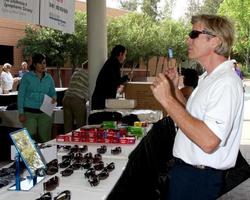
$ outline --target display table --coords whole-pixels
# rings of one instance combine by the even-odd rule
[[[19,121],[19,117],[18,119],[19,114],[17,110],[6,110],[7,107],[5,106],[0,106],[0,126],[3,126],[17,128],[22,128],[22,124]],[[64,124],[63,119],[63,111],[61,108],[63,107],[57,107],[54,109],[53,118],[53,123],[56,124]]]
[[[15,92],[11,92],[8,94],[0,94],[0,106],[6,106],[12,104],[17,103],[17,96],[18,92],[16,90]],[[56,88],[57,96],[57,104],[58,106],[62,106],[62,99],[66,90],[68,89],[66,88]]]
[[[21,123],[19,121],[19,114],[17,110],[6,110],[6,106],[0,106],[0,152],[5,152],[4,154],[2,153],[0,155],[0,160],[8,160],[10,157],[10,148],[11,142],[10,142],[8,134],[18,129],[23,127]],[[54,138],[58,135],[56,134],[60,134],[64,133],[63,128],[64,121],[63,118],[63,112],[62,107],[56,107],[52,116],[53,117],[52,134],[52,138]]]
[[[119,178],[123,171],[125,167],[128,160],[128,156],[131,151],[138,145],[139,141],[134,144],[126,145],[119,144],[119,145],[122,149],[121,154],[117,155],[111,155],[111,148],[118,146],[118,144],[106,144],[107,148],[107,152],[104,154],[102,156],[105,165],[111,162],[115,162],[115,169],[109,173],[109,177],[105,180],[101,180],[97,186],[91,187],[88,181],[84,176],[84,172],[87,171],[82,169],[78,170],[75,170],[71,176],[66,177],[62,177],[60,173],[55,174],[59,177],[59,185],[56,189],[52,191],[53,197],[59,193],[65,190],[71,190],[71,200],[80,200],[84,199],[93,200],[101,200],[105,199]],[[4,187],[0,189],[0,199],[23,200],[35,199],[39,197],[44,193],[43,188],[43,184],[39,183],[28,192],[20,191],[8,191],[9,186]],[[88,152],[96,153],[96,149],[103,144],[84,143],[88,145]],[[55,140],[53,140],[47,143],[53,145],[58,144]],[[54,176],[48,176],[42,181],[44,182]],[[59,161],[62,154],[58,153]]]

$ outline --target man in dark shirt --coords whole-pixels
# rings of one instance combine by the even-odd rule
[[[122,64],[126,58],[126,54],[127,52],[125,47],[121,45],[116,45],[112,50],[111,55],[107,61],[105,63],[98,75],[94,92],[92,96],[92,100],[91,105],[92,110],[100,109],[104,109],[105,107],[105,100],[111,98],[116,98],[117,89],[124,83],[128,80],[128,75],[122,76],[121,78],[120,69]]]

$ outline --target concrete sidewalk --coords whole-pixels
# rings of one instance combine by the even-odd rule
[[[245,92],[244,117],[243,128],[241,140],[241,144],[240,148],[243,156],[248,162],[250,165],[250,80],[244,80],[243,82],[245,86],[245,90],[248,90]],[[226,194],[222,196],[219,200],[250,200],[250,178]]]

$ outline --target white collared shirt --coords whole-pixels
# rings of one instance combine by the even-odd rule
[[[227,169],[233,167],[235,164],[239,148],[243,122],[243,109],[244,99],[242,82],[232,69],[233,63],[232,61],[225,61],[213,70],[208,76],[206,72],[201,76],[198,85],[189,98],[187,104],[186,109],[192,116],[201,120],[212,130],[214,134],[222,140],[218,148],[211,154],[206,153],[198,146],[194,143],[179,129],[176,136],[173,151],[173,155],[192,165],[203,165],[219,169]]]
[[[14,80],[12,74],[9,72],[2,71],[1,76],[1,84],[2,90],[12,90]]]

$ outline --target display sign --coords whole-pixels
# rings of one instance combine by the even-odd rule
[[[27,22],[27,23],[31,23],[49,27],[55,29],[68,33],[74,33],[74,21],[75,5],[75,1],[71,0],[0,0],[0,17],[7,18],[19,21],[19,20]]]
[[[45,163],[44,159],[41,154],[36,147],[27,130],[27,129],[24,128],[9,134],[15,146],[17,151],[21,157],[25,164],[27,169],[32,177],[35,177],[36,175],[36,170],[41,168],[45,168]]]
[[[25,21],[25,22],[30,23],[39,24],[39,0],[1,0],[0,3],[0,17],[5,18],[9,18],[9,19]]]
[[[41,1],[40,16],[40,25],[45,26],[59,30],[64,31],[62,32],[70,33],[74,32],[74,19],[75,5],[75,1],[71,0],[48,0],[44,1]]]

